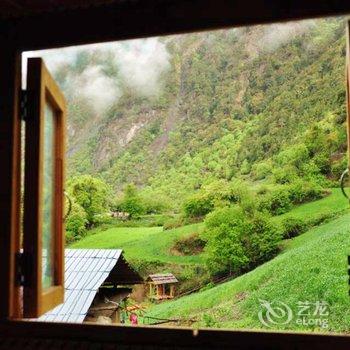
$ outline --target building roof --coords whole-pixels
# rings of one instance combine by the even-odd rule
[[[40,321],[55,322],[68,322],[81,323],[83,322],[99,288],[102,284],[110,282],[116,284],[130,284],[143,283],[142,279],[127,263],[123,257],[121,249],[65,249],[65,302],[37,319]]]
[[[175,276],[171,273],[168,273],[164,274],[153,274],[148,277],[147,281],[157,285],[160,284],[166,284],[173,283],[177,283],[178,281]]]

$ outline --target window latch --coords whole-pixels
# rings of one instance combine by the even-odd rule
[[[17,285],[22,286],[28,286],[28,281],[30,281],[29,274],[31,273],[32,263],[31,259],[31,255],[22,251],[16,254],[16,279]]]

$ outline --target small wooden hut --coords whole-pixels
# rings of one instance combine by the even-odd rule
[[[154,274],[150,275],[147,279],[147,283],[149,284],[149,299],[159,300],[170,299],[174,298],[175,292],[175,284],[179,282],[174,275],[170,273],[164,274]]]
[[[65,298],[64,303],[51,310],[39,318],[39,321],[81,323],[87,322],[104,323],[112,323],[117,324],[121,322],[121,317],[125,307],[125,302],[132,292],[132,287],[137,284],[144,284],[142,277],[128,264],[121,249],[65,249]]]

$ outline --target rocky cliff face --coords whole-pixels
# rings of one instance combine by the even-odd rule
[[[246,161],[251,169],[252,164],[272,157],[303,133],[310,124],[320,120],[327,113],[333,114],[341,123],[345,116],[343,75],[344,45],[344,25],[341,19],[331,19],[246,28],[127,42],[99,47],[76,49],[67,54],[69,58],[54,65],[55,76],[65,92],[69,102],[69,174],[99,173],[118,190],[126,183],[134,182],[140,186],[160,187],[160,180],[182,183],[186,191],[199,187],[203,179],[212,177],[229,179],[240,174],[242,164]]]

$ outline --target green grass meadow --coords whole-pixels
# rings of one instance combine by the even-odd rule
[[[123,249],[127,258],[132,260],[134,259],[151,261],[155,260],[167,263],[192,264],[193,263],[197,264],[202,262],[203,258],[201,254],[190,256],[179,256],[171,254],[171,249],[176,239],[185,237],[202,230],[204,224],[200,223],[186,226],[170,230],[163,231],[163,227],[114,227],[103,230],[99,230],[83,239],[71,245],[70,248],[88,248]]]
[[[324,328],[313,325],[299,325],[293,320],[286,325],[272,325],[271,329],[279,329],[328,332],[348,332],[350,325],[350,302],[347,269],[347,257],[350,252],[350,214],[346,214],[341,217],[312,229],[302,235],[291,240],[286,246],[284,251],[274,259],[260,266],[254,270],[231,281],[202,292],[190,295],[177,300],[163,303],[150,309],[147,315],[155,317],[166,318],[176,317],[185,319],[189,317],[197,319],[196,326],[203,326],[223,328],[246,328],[253,329],[268,328],[263,326],[258,317],[258,313],[261,309],[260,300],[275,301],[281,301],[287,304],[292,310],[295,316],[298,312],[298,302],[308,302],[326,301],[329,305],[328,327]]]
[[[292,310],[294,317],[298,312],[298,302],[312,302],[324,301],[329,304],[327,320],[328,326],[324,328],[318,325],[300,325],[294,319],[288,324],[272,325],[271,329],[283,329],[303,331],[338,332],[347,332],[350,327],[350,302],[347,269],[347,257],[350,252],[350,214],[347,210],[349,205],[342,195],[339,189],[332,189],[330,195],[322,199],[295,207],[290,212],[273,218],[276,224],[281,224],[284,218],[292,216],[301,219],[316,221],[326,219],[324,223],[314,227],[302,235],[283,242],[282,250],[278,256],[252,271],[233,280],[172,301],[167,301],[157,305],[151,305],[145,316],[164,318],[181,318],[185,324],[189,318],[196,319],[194,327],[241,328],[257,329],[268,328],[259,321],[258,314],[261,309],[260,300],[285,302]],[[156,261],[187,266],[205,264],[205,253],[191,256],[182,256],[174,255],[171,249],[177,239],[186,237],[204,229],[203,222],[165,231],[160,227],[112,227],[96,229],[83,239],[71,245],[70,248],[114,248],[123,249],[128,260]]]
[[[343,195],[339,188],[330,189],[331,194],[324,198],[308,203],[303,204],[295,207],[290,211],[284,214],[277,216],[273,218],[274,222],[278,224],[282,222],[283,219],[291,217],[304,220],[311,220],[316,222],[321,220],[323,218],[331,218],[341,214],[349,208],[349,204]]]

